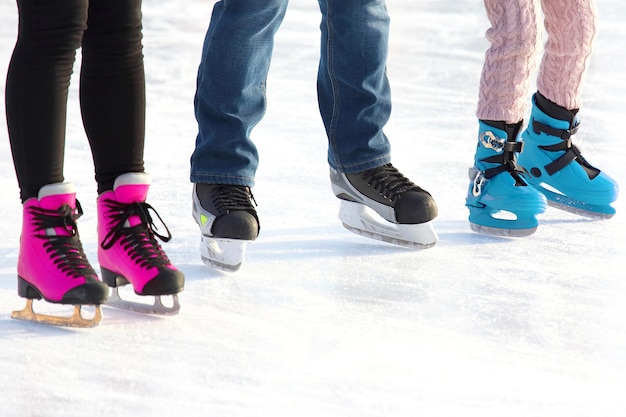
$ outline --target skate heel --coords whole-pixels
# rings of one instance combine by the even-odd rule
[[[18,295],[23,298],[40,300],[43,298],[39,290],[31,284],[22,278],[18,276]]]
[[[129,284],[129,281],[125,278],[114,272],[104,267],[101,267],[101,278],[104,283],[111,288],[115,288]]]

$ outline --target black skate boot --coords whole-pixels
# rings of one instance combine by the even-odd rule
[[[347,229],[361,235],[399,245],[415,248],[425,248],[433,246],[438,238],[432,227],[432,221],[437,215],[437,205],[429,193],[409,180],[389,163],[380,167],[353,174],[343,174],[331,168],[330,173],[332,189],[341,202],[339,217]],[[388,222],[379,222],[366,212],[367,206]]]
[[[244,259],[247,243],[256,239],[260,230],[258,217],[253,204],[254,199],[249,187],[233,185],[196,183],[193,188],[193,215],[194,219],[201,229],[201,258],[207,266],[230,272],[238,271]]]

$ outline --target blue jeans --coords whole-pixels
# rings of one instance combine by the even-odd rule
[[[195,149],[191,156],[191,182],[244,185],[253,186],[258,162],[258,153],[249,133],[263,117],[266,107],[265,85],[274,43],[274,36],[284,17],[289,0],[222,0],[215,4],[210,25],[206,34],[197,80],[197,88],[194,104],[199,129]],[[390,89],[386,73],[386,65],[389,29],[389,19],[384,0],[318,0],[322,15],[321,30],[321,52],[317,84],[319,108],[328,138],[328,164],[341,172],[353,173],[390,163],[390,144],[383,131],[391,111]]]

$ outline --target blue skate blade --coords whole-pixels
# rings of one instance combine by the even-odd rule
[[[514,219],[493,217],[499,213],[495,210],[470,208],[470,213],[469,220],[471,229],[477,233],[496,236],[511,237],[524,237],[532,235],[537,230],[538,222],[534,215],[522,216],[518,216]]]
[[[551,191],[539,186],[535,187],[546,196],[549,205],[552,207],[591,219],[610,219],[616,212],[615,208],[610,205],[598,205],[590,204],[586,202],[573,199],[561,194]]]

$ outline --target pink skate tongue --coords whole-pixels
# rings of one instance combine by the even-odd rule
[[[143,202],[146,200],[149,187],[151,182],[150,175],[146,173],[127,173],[116,178],[114,185],[114,191],[117,201],[124,204],[129,204]]]
[[[118,186],[115,191],[116,200],[121,203],[126,204],[140,203],[145,201],[147,196],[149,185],[147,184],[129,184]],[[132,227],[141,223],[140,216],[134,215],[129,217],[124,227]]]
[[[139,216],[133,215],[135,216],[130,216],[127,220],[124,226],[124,227],[128,228],[133,227],[141,223]]]
[[[57,210],[65,204],[69,205],[72,209],[76,208],[76,204],[75,200],[76,190],[75,186],[71,183],[57,183],[43,186],[39,192],[38,198],[40,207],[47,210]]]
[[[118,186],[115,190],[115,195],[117,201],[124,204],[128,204],[144,202],[146,199],[149,187],[149,184],[130,184]]]
[[[47,210],[53,211],[57,211],[65,205],[67,205],[74,211],[76,207],[76,198],[75,200],[76,191],[75,186],[71,183],[59,183],[43,186],[40,191],[38,198],[40,207]],[[75,233],[72,229],[64,227],[55,227],[46,230],[47,235],[54,236],[71,236]]]
[[[61,194],[57,195],[53,195],[41,198],[40,201],[40,207],[49,210],[57,210],[63,206],[67,204],[73,209],[75,208],[75,194]]]

